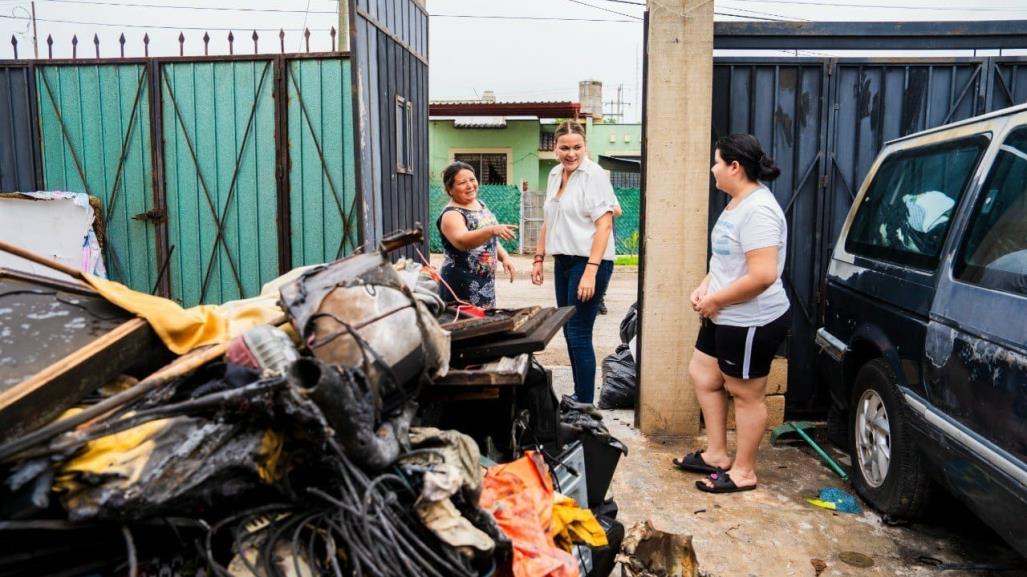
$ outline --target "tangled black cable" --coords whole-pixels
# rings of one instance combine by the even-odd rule
[[[291,563],[296,573],[336,577],[370,575],[385,577],[474,577],[477,573],[456,550],[441,543],[412,511],[417,494],[402,474],[384,473],[371,478],[354,463],[331,435],[325,435],[323,446],[327,449],[322,460],[331,470],[331,483],[307,487],[306,494],[314,499],[306,501],[300,496],[295,504],[265,506],[226,518],[211,528],[202,551],[214,573],[220,577],[230,577],[228,570],[217,562],[213,545],[215,534],[228,527],[234,532],[231,551],[252,575],[285,576],[280,563]],[[302,411],[313,429],[324,426],[323,415],[304,400],[295,398],[297,415]],[[255,550],[256,558],[250,559]]]

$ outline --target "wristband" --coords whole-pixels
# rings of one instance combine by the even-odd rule
[[[587,262],[587,265],[591,265],[594,266],[599,267],[601,263],[589,262]]]

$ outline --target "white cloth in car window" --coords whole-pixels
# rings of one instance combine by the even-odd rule
[[[545,254],[590,257],[592,242],[596,232],[595,221],[607,212],[614,212],[619,205],[606,171],[595,162],[585,158],[571,175],[560,198],[555,198],[560,186],[562,166],[558,164],[549,174],[544,212],[546,231]],[[615,244],[612,230],[603,255],[603,260],[615,260]]]
[[[902,199],[907,209],[909,228],[922,233],[927,233],[937,226],[948,222],[949,212],[955,203],[950,197],[939,191],[929,191],[914,195],[905,195]]]

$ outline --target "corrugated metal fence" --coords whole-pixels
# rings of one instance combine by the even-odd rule
[[[376,240],[393,231],[411,226],[413,222],[429,216],[428,197],[425,193],[428,168],[428,13],[413,0],[350,0],[353,43],[360,103],[358,116],[359,132],[363,138],[359,168],[361,190],[372,191],[364,208],[363,220],[365,238]],[[396,252],[414,258],[414,246]],[[416,248],[427,251],[427,238],[425,244]]]
[[[63,190],[89,193],[101,199],[106,236],[105,257],[111,277],[137,290],[165,294],[187,306],[202,302],[218,302],[257,294],[262,284],[295,266],[332,260],[353,251],[361,241],[358,194],[356,186],[351,65],[345,53],[30,62],[0,65],[0,127],[8,138],[0,141],[0,180],[3,190]]]
[[[813,371],[806,370],[815,360],[814,332],[821,312],[820,291],[830,253],[856,192],[884,141],[1027,101],[1027,59],[1015,57],[897,60],[746,59],[742,58],[717,58],[714,69],[713,138],[736,132],[754,133],[783,171],[771,187],[788,216],[790,234],[785,277],[793,305],[792,337],[790,342],[789,407],[800,409],[814,407],[818,390]],[[710,184],[710,227],[729,199]]]
[[[37,147],[24,145],[36,141],[35,106],[35,84],[30,67],[23,65],[0,66],[0,143],[4,143],[0,148],[0,191],[24,191],[33,189],[40,179],[38,171],[40,165]]]

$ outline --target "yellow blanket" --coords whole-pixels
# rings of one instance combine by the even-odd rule
[[[225,342],[255,326],[268,323],[282,316],[283,312],[278,305],[278,288],[298,276],[309,267],[301,267],[269,282],[262,287],[261,295],[253,298],[228,302],[222,305],[200,305],[187,309],[168,299],[136,291],[116,282],[85,274],[90,285],[110,302],[147,320],[156,333],[172,352],[179,355],[184,354],[197,347]]]

